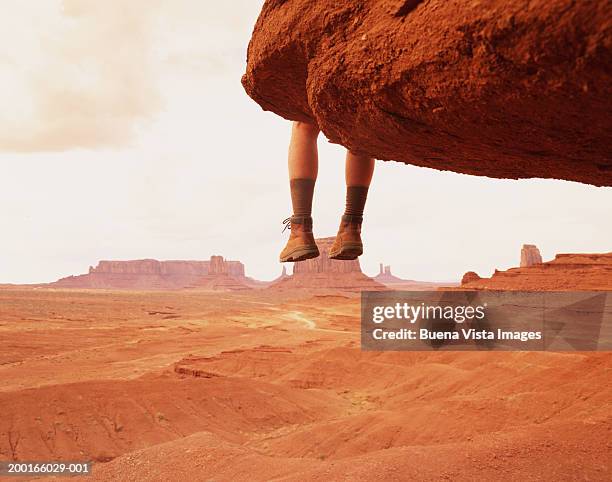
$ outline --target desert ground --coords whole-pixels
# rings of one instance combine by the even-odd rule
[[[359,351],[359,297],[354,295],[280,293],[264,290],[231,293],[190,290],[157,292],[14,288],[4,287],[0,293],[0,460],[93,460],[93,476],[82,479],[110,481],[237,480],[606,480],[612,479],[612,353],[441,352],[381,353]]]

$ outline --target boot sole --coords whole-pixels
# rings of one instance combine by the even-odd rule
[[[280,259],[280,262],[296,262],[314,258],[318,257],[320,254],[318,249],[315,245],[314,247],[304,247],[298,248],[294,250]]]
[[[363,254],[363,245],[356,243],[346,243],[348,244],[343,244],[340,250],[331,252],[329,254],[329,259],[344,260],[352,260],[356,259]]]

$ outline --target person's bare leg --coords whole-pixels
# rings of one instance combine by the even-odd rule
[[[329,256],[333,259],[349,260],[355,259],[363,253],[363,244],[360,235],[364,209],[370,184],[372,179],[374,168],[374,159],[348,150],[346,158],[345,174],[346,186],[346,206],[335,241],[330,250]]]
[[[373,176],[374,167],[375,163],[374,159],[365,155],[360,155],[347,150],[345,169],[345,178],[347,187],[350,186],[362,186],[369,187]]]
[[[318,156],[317,141],[319,130],[316,125],[295,121],[292,125],[291,139],[289,147],[288,160],[289,179],[309,179],[315,181],[318,174]]]
[[[312,220],[311,213],[315,182],[318,174],[318,158],[317,141],[319,130],[317,126],[301,122],[293,122],[288,157],[288,165],[293,214],[286,222],[290,222],[291,234],[287,244],[280,255],[280,262],[297,261],[317,257],[319,253],[312,231]]]

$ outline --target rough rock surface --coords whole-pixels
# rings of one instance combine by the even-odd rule
[[[227,290],[246,289],[250,279],[245,277],[244,265],[239,261],[232,261],[226,260],[221,256],[211,256],[210,261],[191,261],[183,260],[161,261],[151,259],[120,261],[100,261],[96,267],[90,267],[88,274],[63,278],[52,284],[54,286],[72,288],[134,289],[144,290],[155,289],[174,289],[200,287],[211,289]]]
[[[242,82],[248,94],[265,109],[291,120],[316,122],[331,141],[384,160],[393,160],[437,169],[501,178],[554,178],[608,186],[612,185],[612,105],[610,0],[596,1],[552,0],[469,0],[392,0],[344,1],[267,0],[256,24],[248,51],[248,65]]]
[[[538,248],[534,245],[528,244],[524,244],[521,250],[520,267],[527,267],[542,263],[542,258]]]
[[[512,268],[506,271],[496,271],[491,278],[483,278],[463,283],[461,289],[466,289],[536,290],[540,291],[559,290],[612,290],[612,253],[604,253],[602,254],[557,254],[554,260],[528,267]]]
[[[315,239],[321,255],[316,258],[294,263],[292,276],[287,276],[272,284],[269,288],[286,290],[295,289],[336,289],[350,291],[362,290],[367,289],[372,290],[385,289],[384,285],[365,275],[361,270],[359,260],[343,261],[329,259],[328,254],[335,237]]]
[[[472,271],[469,271],[464,274],[462,278],[461,283],[462,286],[472,282],[480,280],[481,278],[476,272]]]

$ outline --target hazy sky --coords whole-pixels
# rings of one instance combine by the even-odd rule
[[[0,240],[0,282],[43,282],[85,272],[100,259],[208,259],[212,253],[245,262],[247,274],[264,280],[276,277],[282,268],[276,259],[289,233],[281,234],[281,221],[291,213],[286,172],[286,154],[290,123],[262,110],[245,95],[239,80],[245,68],[246,46],[262,1],[140,0],[65,0],[0,0],[3,14],[0,23],[0,205],[3,213]],[[612,251],[612,190],[561,181],[505,181],[462,175],[378,161],[364,221],[365,253],[361,260],[365,273],[376,274],[379,262],[391,264],[395,274],[409,279],[454,280],[470,269],[487,276],[494,270],[517,266],[522,243],[537,243],[546,261],[559,252],[599,252]],[[320,173],[314,206],[316,236],[334,235],[344,204],[343,149],[320,138]]]

